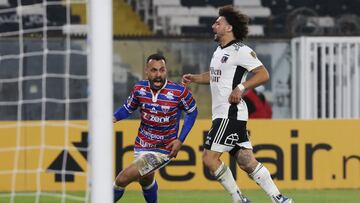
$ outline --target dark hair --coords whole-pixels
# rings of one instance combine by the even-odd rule
[[[230,25],[232,26],[234,37],[242,41],[246,37],[248,33],[248,29],[249,17],[246,15],[234,9],[235,8],[231,5],[226,5],[228,6],[224,6],[219,9],[219,16],[223,16]]]
[[[166,59],[163,55],[156,53],[154,54],[153,54],[149,56],[148,57],[146,61],[147,63],[151,60],[157,60],[155,61],[164,60],[165,63],[166,61]]]

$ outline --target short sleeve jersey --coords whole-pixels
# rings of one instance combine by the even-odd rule
[[[210,63],[210,83],[212,98],[212,119],[221,118],[226,118],[246,121],[248,118],[248,113],[245,101],[241,99],[241,101],[237,104],[230,104],[228,99],[233,89],[235,89],[238,85],[246,80],[248,72],[262,65],[261,61],[257,57],[254,51],[243,43],[234,40],[225,46],[224,47],[218,46],[214,53]]]

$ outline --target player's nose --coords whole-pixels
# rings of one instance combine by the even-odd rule
[[[157,71],[155,75],[156,77],[157,78],[161,76],[161,75],[160,71]]]

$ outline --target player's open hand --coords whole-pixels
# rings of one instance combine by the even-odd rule
[[[231,92],[231,93],[228,99],[229,103],[232,104],[238,104],[240,102],[241,98],[243,92],[237,87]]]
[[[180,149],[182,145],[182,142],[180,140],[176,139],[174,140],[167,145],[166,148],[170,149],[171,147],[171,151],[169,155],[169,158],[176,157],[178,152]]]
[[[182,79],[182,83],[185,87],[186,86],[192,82],[191,78],[192,76],[192,74],[186,74],[184,75],[183,75]]]

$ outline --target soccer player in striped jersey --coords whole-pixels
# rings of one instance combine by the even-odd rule
[[[210,71],[200,74],[187,74],[183,76],[183,83],[186,84],[193,82],[197,83],[210,84],[212,99],[212,126],[204,144],[203,162],[222,185],[231,195],[234,203],[247,203],[251,202],[248,198],[244,197],[240,191],[232,175],[230,170],[220,159],[221,153],[228,152],[235,157],[240,168],[249,174],[253,179],[267,194],[274,203],[292,203],[293,200],[282,195],[274,183],[267,168],[255,159],[247,132],[246,126],[248,118],[248,112],[246,104],[241,97],[242,93],[247,89],[253,88],[266,82],[269,78],[268,71],[258,58],[252,49],[241,42],[248,34],[248,17],[236,10],[231,6],[226,6],[219,9],[219,16],[212,27],[215,35],[215,39],[219,44],[213,55],[210,65]],[[252,72],[253,76],[246,81],[247,72]]]
[[[135,159],[131,165],[121,171],[116,178],[114,184],[114,202],[116,202],[122,197],[125,187],[130,183],[138,180],[143,190],[144,197],[147,203],[157,203],[157,192],[158,186],[154,178],[154,171],[166,165],[171,159],[176,156],[192,127],[197,116],[197,110],[196,103],[189,89],[183,85],[167,80],[167,70],[165,57],[159,54],[153,54],[147,58],[145,71],[147,76],[147,80],[143,80],[136,83],[130,95],[127,100],[114,114],[114,123],[118,121],[126,118],[137,109],[140,109],[141,118],[141,122],[134,145]],[[179,122],[181,117],[182,111],[185,111],[184,123],[179,135]]]

